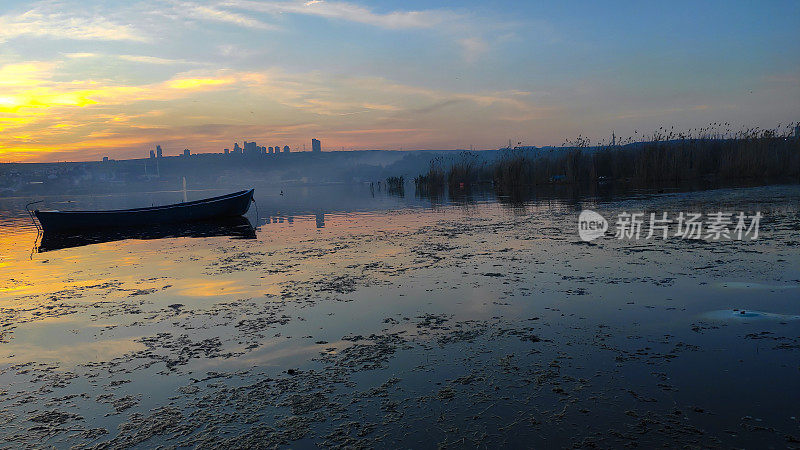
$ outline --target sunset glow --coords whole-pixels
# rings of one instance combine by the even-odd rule
[[[510,139],[532,145],[553,145],[582,133],[597,141],[665,125],[685,129],[717,122],[770,127],[796,120],[800,113],[800,57],[797,47],[784,44],[800,40],[796,19],[800,6],[794,2],[742,5],[715,3],[641,7],[628,13],[587,2],[551,8],[510,2],[501,7],[472,2],[446,7],[421,2],[255,1],[238,0],[106,2],[28,2],[11,0],[0,8],[0,161],[92,160],[107,155],[115,158],[143,157],[158,143],[171,155],[187,147],[194,152],[217,152],[243,140],[280,140],[298,148],[319,136],[328,149],[409,149],[498,148]],[[656,25],[646,18],[659,15]],[[615,26],[614,35],[602,31]]]

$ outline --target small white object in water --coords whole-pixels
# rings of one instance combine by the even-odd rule
[[[730,309],[726,310],[720,310],[708,312],[703,315],[707,319],[724,321],[729,320],[742,320],[751,319],[764,320],[783,321],[800,320],[800,315],[792,315],[766,312],[742,309]]]

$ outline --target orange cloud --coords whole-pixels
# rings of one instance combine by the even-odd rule
[[[58,63],[33,63],[0,66],[0,132],[0,154],[4,160],[43,161],[68,158],[91,159],[107,154],[113,157],[141,155],[155,142],[163,144],[172,142],[195,151],[219,151],[236,138],[275,137],[294,145],[306,141],[309,134],[328,135],[329,146],[413,148],[437,135],[460,135],[486,128],[488,120],[510,122],[506,117],[534,117],[539,110],[528,103],[527,92],[461,93],[396,84],[381,78],[330,78],[318,72],[290,74],[274,69],[252,72],[237,72],[229,70],[196,70],[178,73],[163,81],[140,84],[129,84],[101,79],[62,81]],[[477,123],[469,117],[490,117]]]
[[[176,79],[168,82],[167,86],[174,89],[191,90],[199,90],[217,87],[223,85],[233,84],[236,80],[233,78],[184,78],[182,79]]]

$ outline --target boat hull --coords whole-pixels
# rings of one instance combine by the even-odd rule
[[[75,230],[90,230],[134,227],[193,222],[220,218],[242,216],[248,212],[253,196],[253,190],[249,190],[202,200],[155,207],[121,210],[97,211],[42,211],[36,210],[35,214],[45,232],[59,232]]]

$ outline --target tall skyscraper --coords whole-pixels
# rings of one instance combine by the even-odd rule
[[[321,141],[317,139],[313,138],[312,139],[312,152],[321,152]]]
[[[162,149],[160,145],[157,145],[156,148],[156,153],[158,158],[161,158],[162,156]]]
[[[155,152],[154,150],[150,150],[150,155],[150,159],[155,159],[156,155],[155,157]]]
[[[188,149],[184,149],[183,154],[183,156],[187,157],[190,156],[190,150]]]

